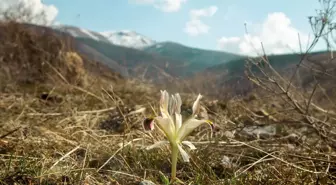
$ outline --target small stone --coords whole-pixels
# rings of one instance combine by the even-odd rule
[[[235,131],[230,132],[232,131],[225,131],[224,134],[227,138],[231,138],[231,139],[235,137]]]
[[[222,165],[227,166],[229,166],[231,163],[229,157],[224,155],[221,161],[222,163]]]
[[[147,180],[144,180],[140,182],[139,185],[154,185],[156,184],[151,181]]]

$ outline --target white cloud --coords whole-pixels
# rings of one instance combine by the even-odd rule
[[[300,34],[300,38],[301,44],[304,50],[306,45],[308,41],[308,35],[305,33],[297,29],[291,24],[291,20],[282,12],[275,12],[268,15],[267,19],[261,24],[256,24],[252,25],[256,33],[249,34],[245,34],[240,37],[223,37],[218,40],[218,47],[223,50],[231,52],[237,52],[243,54],[253,55],[262,54],[262,50],[261,41],[267,54],[279,54],[288,53],[293,51],[299,51],[300,49],[298,34]]]
[[[204,33],[208,33],[208,32],[210,28],[210,27],[201,21],[202,20],[194,19],[196,20],[191,20],[186,23],[185,29],[184,29],[187,34],[188,32],[188,35],[192,36],[196,36]]]
[[[9,13],[11,17],[15,17],[18,21],[25,22],[27,22],[35,24],[49,24],[53,23],[53,22],[56,17],[58,13],[58,9],[53,5],[47,5],[42,2],[42,0],[0,0],[0,13],[3,14],[3,12],[5,12]],[[1,15],[0,16],[3,18],[3,15]]]
[[[209,32],[210,28],[210,27],[201,20],[202,17],[211,17],[217,12],[218,8],[215,6],[210,6],[210,7],[202,9],[198,9],[192,10],[190,12],[190,19],[186,24],[184,30],[188,35],[193,36],[197,36],[201,34],[205,34]]]
[[[160,11],[169,12],[175,12],[179,10],[181,8],[182,4],[186,2],[188,0],[129,0],[139,4],[145,4],[152,5],[156,8],[162,10]]]
[[[217,11],[219,9],[215,6],[210,6],[210,7],[202,9],[191,10],[190,13],[191,20],[192,19],[199,19],[201,17],[209,17],[213,16]]]

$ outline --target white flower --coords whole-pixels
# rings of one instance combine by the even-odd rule
[[[193,105],[192,110],[193,112],[191,116],[183,122],[182,120],[181,109],[182,101],[180,96],[178,93],[169,97],[168,91],[161,91],[160,108],[161,115],[153,118],[147,118],[144,122],[144,126],[143,124],[145,130],[153,130],[155,125],[163,132],[167,139],[167,141],[160,141],[155,143],[147,148],[148,150],[154,148],[159,147],[165,144],[170,144],[174,153],[174,147],[180,153],[182,157],[185,162],[189,162],[189,156],[186,151],[182,147],[183,144],[193,150],[197,148],[189,141],[184,141],[185,138],[196,128],[205,123],[209,124],[212,128],[213,125],[211,121],[207,120],[202,120],[196,119],[198,113],[200,109],[200,101],[203,96],[199,94]]]

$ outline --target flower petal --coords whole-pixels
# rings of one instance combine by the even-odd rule
[[[154,118],[150,117],[148,118],[146,118],[143,122],[143,127],[145,131],[150,131],[154,130]]]
[[[175,123],[175,127],[177,133],[178,131],[181,127],[182,123],[182,115],[179,113],[175,113],[175,119],[176,117]]]
[[[170,115],[173,115],[175,113],[176,107],[176,99],[174,95],[171,95],[171,97],[169,103],[168,111]]]
[[[182,145],[178,145],[178,149],[179,149],[181,155],[184,162],[189,162],[190,157],[189,156],[185,150],[180,146]]]
[[[173,122],[172,122],[170,118],[156,117],[155,120],[157,122],[157,126],[161,129],[169,140],[169,141],[173,141],[174,136],[175,132],[175,126]]]
[[[193,144],[189,141],[182,141],[182,145],[183,144],[187,146],[192,150],[195,150],[197,148],[193,145],[195,144]]]
[[[169,141],[159,141],[155,143],[154,144],[147,147],[146,146],[146,150],[150,150],[154,148],[157,148],[161,146],[169,143]]]
[[[212,122],[208,120],[200,120],[193,118],[192,118],[183,123],[177,134],[177,138],[179,141],[183,141],[183,139],[187,136],[196,128],[204,123],[208,123],[211,127],[212,123]]]
[[[171,95],[171,96],[168,103],[168,112],[171,116],[172,115],[175,113],[180,113],[181,111],[181,109],[182,101],[180,96],[177,92],[175,95]]]
[[[168,117],[169,115],[168,109],[169,107],[168,108],[169,104],[169,95],[167,91],[165,90],[163,91],[161,90],[160,108],[161,113],[163,117]]]
[[[181,109],[182,101],[180,96],[179,93],[177,93],[175,94],[176,104],[176,113],[180,114],[181,113]]]
[[[199,94],[193,105],[192,110],[193,110],[193,114],[192,115],[194,116],[198,114],[200,109],[200,101],[203,96],[200,94]]]

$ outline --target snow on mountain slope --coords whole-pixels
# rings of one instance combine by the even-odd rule
[[[100,40],[95,34],[90,32],[90,31],[80,28],[80,31],[86,34],[90,37],[96,40]]]
[[[57,26],[52,27],[57,30],[65,32],[70,34],[74,37],[80,37],[94,39],[94,40],[106,42],[110,42],[107,38],[97,32],[92,31],[81,28],[76,27],[72,26],[59,25]]]
[[[58,25],[59,26],[54,26],[53,28],[70,34],[74,37],[81,37],[93,39],[99,41],[106,42],[121,46],[139,49],[150,46],[156,43],[156,42],[149,38],[137,33],[133,31],[123,30],[125,31],[114,31],[96,32],[72,26]]]
[[[133,31],[125,30],[121,31],[110,31],[100,32],[100,34],[104,35],[110,42],[116,45],[120,45],[122,46],[134,48],[139,48],[137,49],[143,48],[154,44],[157,43],[153,40],[140,34]]]

